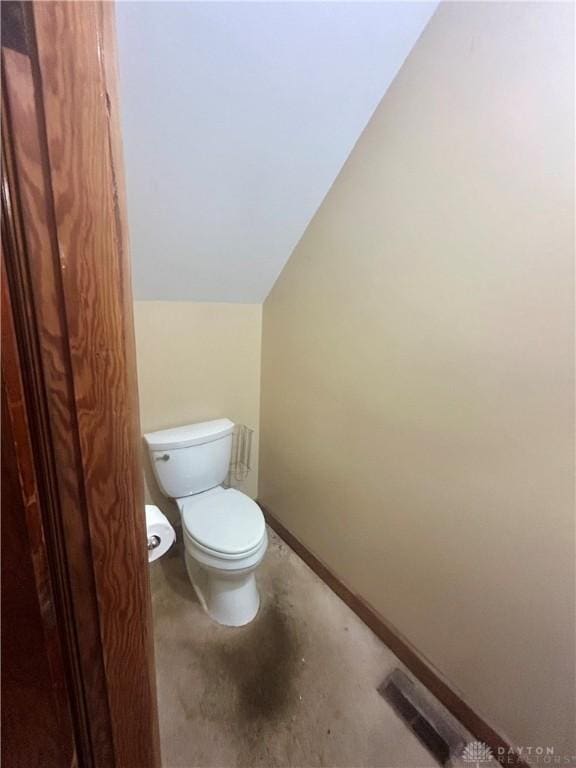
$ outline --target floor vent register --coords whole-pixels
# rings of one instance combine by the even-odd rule
[[[451,757],[459,757],[466,743],[466,738],[458,732],[439,703],[432,699],[431,695],[423,691],[420,685],[399,669],[395,669],[377,690],[407,725],[441,766],[450,766]]]

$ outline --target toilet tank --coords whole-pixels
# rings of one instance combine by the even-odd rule
[[[222,484],[228,473],[231,455],[233,422],[228,419],[218,419],[154,432],[143,435],[148,447],[155,476],[161,490],[169,498],[180,498],[199,493]]]

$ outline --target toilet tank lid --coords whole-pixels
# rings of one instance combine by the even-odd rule
[[[227,418],[214,420],[157,431],[145,434],[144,438],[150,450],[164,450],[181,448],[213,441],[232,433],[235,424]]]

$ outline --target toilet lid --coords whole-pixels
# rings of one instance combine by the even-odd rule
[[[261,542],[265,532],[265,523],[263,515],[257,504],[246,495],[234,489],[228,489],[218,493],[194,496],[184,502],[182,509],[182,519],[188,534],[200,544],[214,551],[226,554],[241,554],[257,547]]]

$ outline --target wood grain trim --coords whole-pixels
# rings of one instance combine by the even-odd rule
[[[520,768],[530,768],[518,756],[512,753],[509,743],[504,739],[482,718],[454,692],[408,642],[399,635],[372,606],[346,586],[333,571],[312,552],[267,509],[259,502],[267,523],[355,614],[371,629],[414,675],[446,708],[457,719],[479,740],[491,747],[495,754],[504,749],[505,765]]]
[[[33,63],[28,56],[3,46],[2,197],[2,236],[5,249],[7,282],[12,304],[31,433],[35,436],[34,445],[35,463],[61,635],[66,654],[67,675],[74,698],[73,716],[79,758],[82,765],[113,765],[112,741],[100,636],[98,609],[92,566],[85,504],[76,472],[78,464],[78,443],[73,416],[75,407],[66,346],[66,324],[61,305],[49,177],[44,149]]]
[[[2,625],[4,632],[2,639],[2,695],[9,693],[2,709],[3,726],[2,759],[8,764],[14,756],[13,750],[23,749],[19,757],[29,756],[32,763],[53,760],[54,764],[73,765],[76,759],[76,745],[58,617],[46,544],[46,534],[39,497],[30,427],[27,411],[10,296],[2,248],[1,308],[2,440],[2,570]],[[34,586],[29,590],[35,592],[41,627],[34,633],[36,613],[22,611],[22,581],[28,557],[34,574]],[[14,636],[13,620],[19,623],[19,630],[28,632],[23,644],[19,636]],[[30,658],[31,644],[41,638],[44,643],[33,651],[37,658]],[[29,688],[22,684],[22,667],[29,678]],[[38,707],[44,705],[44,722],[38,720]],[[7,666],[5,655],[9,664],[16,663],[19,668],[16,672]],[[18,543],[18,538],[27,539],[28,553],[22,540]],[[8,631],[5,624],[7,617],[12,625]],[[19,486],[19,493],[15,493],[14,484]],[[10,476],[18,479],[10,484]]]
[[[115,67],[106,63],[112,57],[113,7],[112,3],[33,2],[33,12],[56,234],[59,277],[61,284],[78,440],[79,473],[82,477],[99,614],[99,620],[116,765],[145,768],[159,765],[159,757],[150,593],[149,588],[138,410],[130,272],[122,198],[123,174],[115,148],[119,146],[116,86],[110,79]]]
[[[109,3],[32,2],[20,4],[26,33],[3,39],[3,148],[6,152],[2,185],[2,233],[8,243],[7,270],[29,413],[47,532],[49,558],[54,572],[60,630],[67,639],[66,658],[72,688],[79,765],[100,768],[156,768],[160,763],[151,613],[144,513],[130,271],[126,229],[115,78],[113,5]]]

